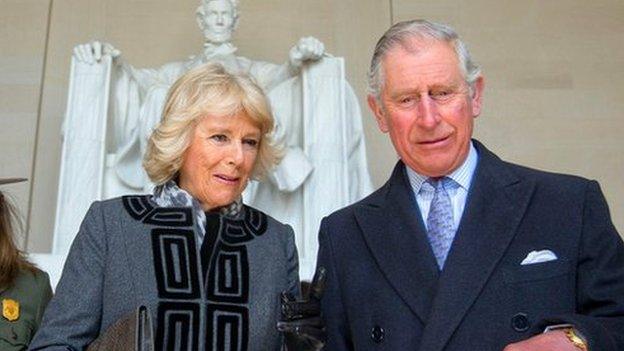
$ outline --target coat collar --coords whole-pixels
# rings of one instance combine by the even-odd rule
[[[521,179],[513,173],[511,167],[488,150],[481,143],[474,141],[480,157],[473,184],[469,192],[465,209],[457,234],[438,283],[438,292],[432,307],[431,318],[428,322],[421,341],[421,350],[442,350],[477,298],[511,242],[533,194],[535,185],[532,181]]]
[[[516,228],[524,214],[534,190],[534,183],[518,177],[509,166],[477,141],[473,141],[479,155],[479,160],[468,196],[464,213],[443,271],[439,273],[430,247],[417,205],[406,179],[402,162],[398,163],[388,183],[361,205],[355,213],[364,237],[375,259],[386,278],[406,303],[425,325],[420,350],[442,350],[476,299],[500,260],[515,234]]]
[[[157,206],[164,208],[191,208],[193,215],[195,224],[194,226],[198,236],[199,242],[203,241],[203,237],[205,236],[206,214],[202,208],[200,202],[189,194],[190,193],[178,186],[176,181],[170,180],[162,184],[155,187],[151,199]],[[228,205],[215,209],[214,212],[226,217],[234,219],[238,219],[242,218],[243,206],[241,195],[235,201]]]
[[[427,321],[435,293],[439,273],[436,262],[427,239],[425,227],[422,221],[420,212],[406,176],[403,163],[399,161],[395,167],[391,177],[383,187],[368,198],[355,212],[356,218],[362,230],[363,236],[379,267],[388,281],[411,309],[420,319],[423,323]]]

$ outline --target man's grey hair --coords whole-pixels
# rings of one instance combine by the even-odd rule
[[[449,26],[424,20],[417,19],[397,23],[387,30],[377,43],[372,58],[368,74],[368,92],[372,95],[379,101],[384,82],[383,71],[383,61],[387,53],[399,45],[407,48],[411,39],[426,39],[447,42],[452,46],[458,58],[460,69],[467,84],[469,85],[471,92],[474,91],[474,83],[481,75],[481,69],[477,63],[473,61],[466,46],[461,40],[455,30]]]

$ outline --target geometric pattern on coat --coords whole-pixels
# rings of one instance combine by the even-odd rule
[[[206,232],[200,251],[196,246],[193,231],[188,229],[192,222],[192,212],[190,208],[165,208],[154,206],[147,196],[124,196],[123,201],[124,207],[133,218],[156,227],[151,230],[152,247],[159,299],[156,335],[156,350],[199,350],[200,318],[206,318],[206,349],[241,351],[248,349],[249,335],[249,314],[246,306],[249,298],[249,263],[245,243],[265,233],[267,226],[267,219],[265,214],[245,205],[243,219],[207,214]],[[205,294],[202,298],[202,281]]]

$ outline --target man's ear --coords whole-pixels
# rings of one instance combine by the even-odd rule
[[[383,133],[387,133],[389,129],[388,128],[387,122],[385,117],[385,113],[381,102],[377,100],[378,99],[374,96],[370,94],[367,96],[367,100],[369,107],[375,116],[378,126],[378,127]]]
[[[472,107],[472,114],[475,118],[480,115],[481,111],[482,103],[484,88],[484,80],[483,76],[479,76],[473,84],[473,90],[471,99]]]

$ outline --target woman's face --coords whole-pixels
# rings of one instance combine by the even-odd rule
[[[230,204],[238,198],[245,188],[254,167],[261,139],[261,130],[243,111],[237,114],[229,116],[209,116],[202,118],[196,126],[193,134],[191,144],[183,156],[183,162],[179,176],[179,186],[188,192],[199,201],[205,211]]]

